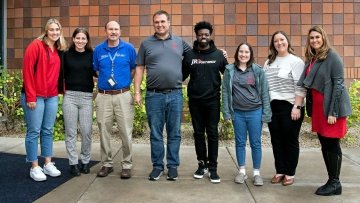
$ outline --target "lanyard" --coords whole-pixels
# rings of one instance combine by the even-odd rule
[[[116,58],[117,54],[117,51],[116,51],[113,57],[112,57],[110,53],[108,52],[109,57],[111,61],[111,77],[114,77],[114,62]]]

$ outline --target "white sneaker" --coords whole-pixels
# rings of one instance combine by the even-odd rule
[[[30,169],[30,176],[33,180],[38,181],[45,181],[47,178],[45,174],[44,175],[43,170],[40,166],[36,166],[36,167]]]
[[[61,175],[61,172],[55,167],[55,163],[53,162],[49,162],[48,164],[44,165],[43,169],[45,174],[49,175],[53,177],[56,177]]]

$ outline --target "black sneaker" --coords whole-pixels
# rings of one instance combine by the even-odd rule
[[[77,164],[73,165],[70,165],[70,173],[74,176],[80,176],[80,174],[81,176],[80,171]]]
[[[199,161],[198,165],[198,169],[196,171],[193,176],[196,179],[202,179],[205,174],[208,173],[208,169],[204,164],[202,161]]]
[[[163,170],[157,168],[153,168],[152,172],[150,173],[148,179],[154,181],[160,180],[159,179],[163,173]]]
[[[167,180],[170,180],[175,181],[178,177],[178,175],[177,168],[168,168],[168,173]]]
[[[216,170],[212,171],[209,171],[209,176],[211,183],[220,183],[221,181],[220,177],[218,176],[220,175],[218,175]]]

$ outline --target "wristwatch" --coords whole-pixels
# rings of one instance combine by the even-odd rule
[[[297,109],[301,109],[301,106],[296,105],[292,106]]]

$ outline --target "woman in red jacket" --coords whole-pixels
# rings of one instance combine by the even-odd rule
[[[53,162],[51,162],[53,144],[53,129],[56,117],[58,106],[58,93],[63,91],[63,76],[60,63],[60,55],[66,48],[66,42],[63,36],[61,24],[55,19],[49,19],[46,24],[42,35],[29,44],[25,52],[24,59],[23,77],[24,85],[21,101],[22,107],[24,111],[25,122],[27,127],[25,140],[26,154],[26,161],[33,163],[30,172],[30,177],[36,181],[42,181],[46,180],[46,174],[55,177],[61,175],[61,172],[55,167]],[[45,163],[42,169],[38,164],[38,140],[40,136],[41,156],[45,158]]]

